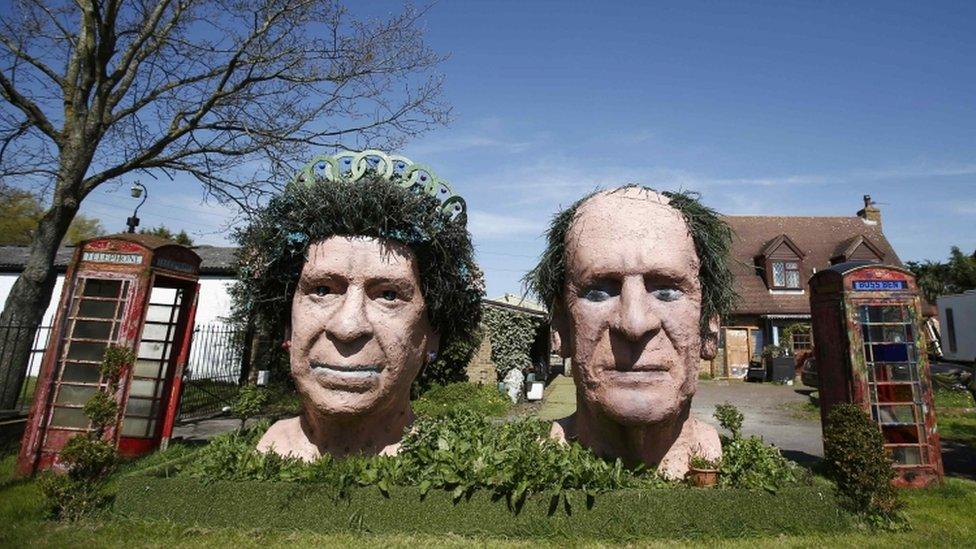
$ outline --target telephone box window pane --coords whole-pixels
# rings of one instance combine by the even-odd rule
[[[874,345],[873,354],[873,361],[878,362],[907,362],[909,359],[908,346],[905,344],[894,343],[890,344],[878,344]]]
[[[117,303],[113,301],[104,301],[82,300],[80,303],[77,316],[81,317],[102,318],[111,319],[115,313]]]
[[[84,405],[88,400],[92,396],[97,392],[97,387],[65,384],[61,384],[56,402],[57,404]]]
[[[915,402],[914,393],[914,385],[878,385],[878,402],[903,402],[910,403]]]
[[[150,300],[150,303],[155,304],[167,304],[178,303],[178,289],[174,288],[168,288],[156,286],[152,288]]]
[[[166,305],[149,305],[146,317],[146,321],[155,322],[170,323],[173,317],[173,307]]]
[[[165,324],[146,322],[143,329],[142,336],[143,340],[156,340],[163,341],[168,340],[172,324]]]
[[[157,361],[138,359],[135,364],[133,372],[135,376],[144,377],[159,378],[162,364]]]
[[[123,422],[122,433],[120,433],[124,436],[139,437],[144,438],[152,436],[155,425],[155,421],[146,419],[126,417]]]
[[[89,420],[81,408],[66,408],[56,407],[52,416],[51,426],[78,428],[87,428],[89,424]]]
[[[894,462],[900,465],[921,465],[922,461],[919,447],[896,447],[891,449],[891,455]]]
[[[919,442],[918,437],[918,431],[917,426],[901,426],[883,425],[882,428],[883,437],[886,444],[916,444]]]
[[[127,404],[125,413],[127,418],[130,416],[140,416],[152,418],[155,418],[158,406],[158,400],[135,398],[130,398]]]
[[[112,322],[87,321],[79,320],[74,323],[74,329],[71,337],[75,339],[91,339],[106,340],[110,339],[112,328]]]
[[[130,387],[130,396],[141,397],[149,397],[158,396],[157,391],[157,384],[156,380],[152,380],[132,379]]]
[[[138,358],[147,359],[159,360],[168,358],[169,350],[168,345],[164,342],[156,342],[142,341],[139,346]]]
[[[875,323],[903,322],[904,318],[903,313],[904,308],[900,306],[865,306],[868,310],[868,322]]]
[[[85,286],[83,292],[83,296],[94,297],[118,297],[120,292],[122,280],[111,280],[90,278],[85,280]]]
[[[106,343],[69,342],[68,360],[81,360],[101,362],[106,347]]]
[[[882,424],[910,424],[914,425],[916,422],[914,411],[914,406],[885,406],[878,406],[880,422]]]
[[[908,363],[900,364],[879,364],[875,365],[875,377],[877,382],[884,382],[888,381],[899,382],[908,382],[915,381],[915,365]]]
[[[99,366],[94,364],[74,363],[65,363],[61,378],[62,381],[69,382],[96,383],[100,380]]]

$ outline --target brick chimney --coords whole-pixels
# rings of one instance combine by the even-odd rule
[[[864,208],[857,212],[857,216],[862,218],[863,221],[868,224],[881,224],[881,210],[875,206],[875,204],[870,195],[863,195],[864,204]]]

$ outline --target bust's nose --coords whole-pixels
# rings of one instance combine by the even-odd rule
[[[343,295],[341,305],[330,317],[326,324],[326,330],[331,339],[344,343],[353,343],[365,338],[372,336],[372,326],[366,314],[366,298],[365,293],[362,289],[351,285]]]
[[[650,301],[653,297],[647,292],[642,276],[629,276],[624,279],[622,283],[618,309],[611,327],[629,341],[636,342],[640,341],[660,330],[661,326],[661,319],[651,310]]]

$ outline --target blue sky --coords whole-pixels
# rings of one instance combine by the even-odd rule
[[[453,123],[410,142],[402,152],[449,180],[468,203],[471,228],[491,296],[520,291],[519,277],[533,264],[543,245],[542,235],[551,214],[593,188],[636,182],[662,189],[700,190],[706,203],[727,214],[852,215],[862,206],[861,195],[870,193],[881,207],[885,233],[902,259],[945,259],[951,245],[976,250],[976,2],[858,2],[486,2],[441,0],[423,17],[430,46],[450,56],[441,69],[446,78],[445,98],[455,107]],[[141,215],[143,227],[160,224],[188,230],[201,243],[226,244],[225,222],[231,212],[217,203],[200,204],[200,193],[190,181],[154,185]],[[107,230],[122,229],[133,199],[109,185],[86,200],[82,213],[102,217]],[[368,8],[378,15],[398,10],[398,2],[379,2]]]

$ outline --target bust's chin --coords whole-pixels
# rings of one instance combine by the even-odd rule
[[[599,390],[591,394],[584,394],[583,397],[591,411],[595,411],[618,424],[631,427],[648,427],[672,421],[680,416],[683,410],[690,401],[690,395],[680,395],[672,389],[624,388],[617,388],[611,391]]]

